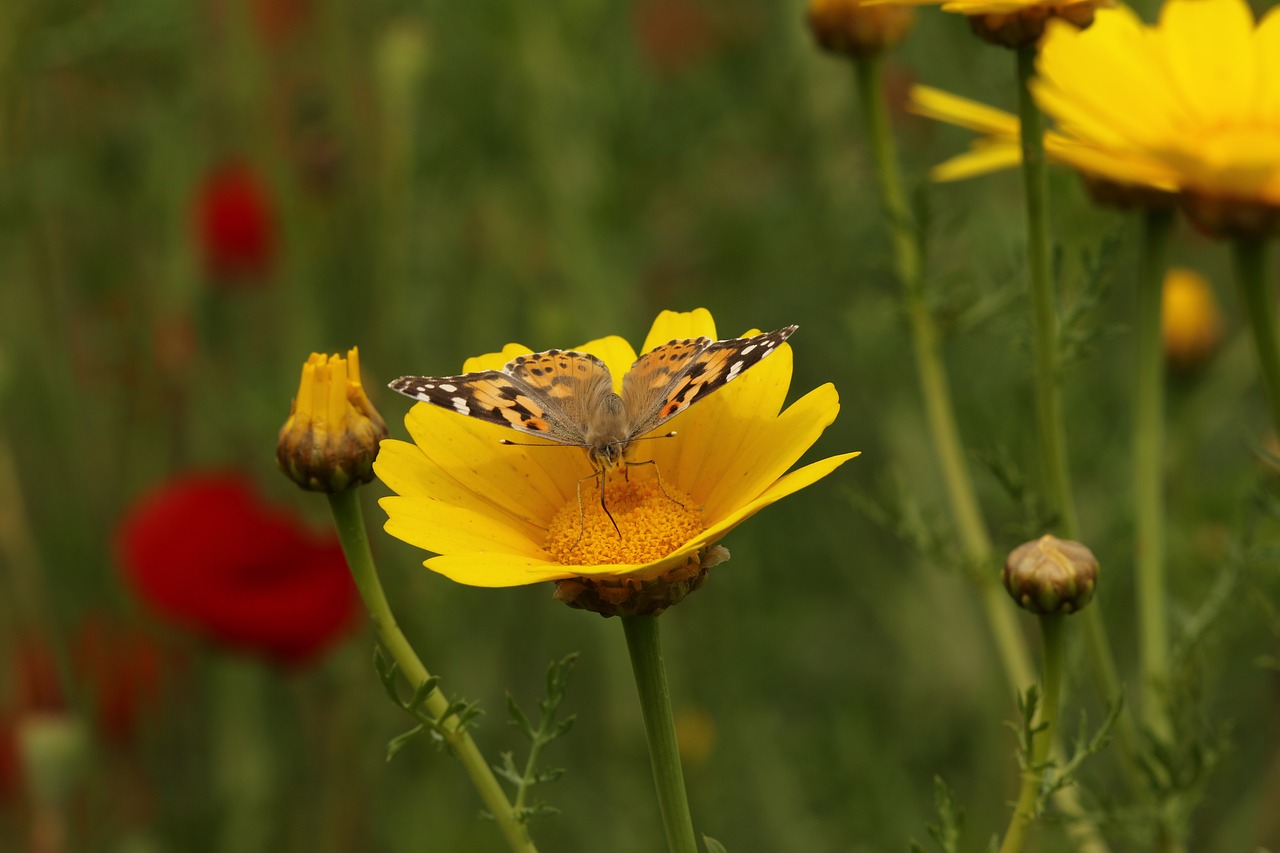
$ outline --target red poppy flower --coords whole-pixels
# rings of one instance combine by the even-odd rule
[[[259,280],[269,274],[276,258],[278,241],[276,217],[269,193],[256,173],[245,163],[229,162],[215,169],[208,175],[199,189],[196,202],[196,234],[205,270],[222,283],[239,284]]]
[[[127,578],[141,598],[158,613],[219,644],[255,652],[281,664],[298,665],[312,660],[351,625],[356,603],[355,591],[337,538],[313,534],[291,515],[266,505],[246,479],[230,472],[182,476],[141,499],[125,514],[118,531],[118,553]]]

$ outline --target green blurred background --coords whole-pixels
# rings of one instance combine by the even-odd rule
[[[711,308],[723,336],[796,323],[794,396],[831,380],[844,408],[809,458],[856,449],[864,456],[731,534],[732,561],[661,621],[696,825],[735,851],[882,851],[926,839],[937,773],[968,813],[964,850],[980,850],[1003,827],[1017,783],[1011,700],[947,517],[854,100],[851,67],[812,48],[799,2],[662,0],[471,3],[317,0],[6,0],[0,8],[0,422],[4,468],[0,652],[34,631],[58,647],[90,613],[143,624],[188,651],[188,663],[126,754],[95,746],[74,802],[71,851],[498,851],[503,843],[453,759],[418,740],[386,764],[384,743],[409,725],[379,689],[363,624],[315,665],[293,672],[189,641],[141,606],[122,584],[110,544],[120,515],[137,495],[186,470],[231,467],[250,472],[273,500],[325,526],[328,508],[275,473],[274,442],[308,353],[360,346],[364,382],[397,438],[408,403],[382,388],[395,375],[453,373],[465,358],[518,340],[539,350],[617,333],[639,344],[659,309]],[[1172,256],[1213,280],[1229,318],[1229,337],[1214,361],[1170,383],[1170,567],[1181,708],[1201,727],[1181,745],[1189,799],[1200,797],[1191,850],[1280,848],[1280,682],[1275,674],[1278,474],[1257,459],[1269,427],[1230,283],[1226,249],[1179,224]],[[565,706],[579,724],[545,759],[570,771],[538,794],[564,813],[533,824],[541,850],[658,851],[662,834],[620,625],[552,602],[550,585],[495,591],[460,587],[421,568],[422,554],[382,534],[377,482],[363,491],[383,578],[406,631],[448,692],[479,700],[487,711],[475,736],[490,759],[523,745],[505,721],[504,690],[532,709],[549,660],[582,653]],[[929,285],[942,321],[961,424],[999,553],[1039,532],[1020,189],[1016,174],[930,187],[925,170],[968,145],[968,135],[894,111],[894,131],[929,234]],[[1070,445],[1085,538],[1102,560],[1101,607],[1132,691],[1135,682],[1128,416],[1136,221],[1092,207],[1073,175],[1054,173],[1050,182],[1064,306],[1086,308],[1079,329],[1091,345],[1067,376]],[[923,9],[916,32],[888,62],[890,103],[921,81],[1007,107],[1014,103],[1012,54],[977,42],[960,17]],[[270,212],[265,254],[230,275],[212,260],[199,216],[208,176],[229,162],[257,174]],[[1149,823],[1109,753],[1087,763],[1081,778],[1118,851],[1150,849]],[[1066,720],[1104,715],[1079,644],[1072,642]],[[30,798],[11,796],[0,819],[0,847],[28,849]],[[1028,491],[1012,492],[977,457],[1000,456]],[[1067,849],[1053,829],[1040,849]]]

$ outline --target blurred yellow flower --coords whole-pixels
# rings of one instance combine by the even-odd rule
[[[287,420],[278,435],[277,461],[286,474],[304,489],[333,493],[374,479],[373,464],[380,441],[389,435],[385,423],[366,395],[360,379],[358,349],[351,348],[346,358],[313,353],[303,365],[298,392]]]
[[[423,402],[412,407],[405,420],[414,443],[386,440],[376,463],[377,474],[397,495],[382,499],[389,534],[437,555],[424,565],[456,581],[474,586],[501,587],[565,579],[561,597],[610,597],[613,584],[619,599],[649,582],[700,577],[724,552],[712,547],[732,529],[764,507],[821,479],[857,453],[840,454],[786,473],[836,417],[839,397],[831,384],[822,385],[782,410],[792,374],[791,349],[785,344],[741,376],[661,426],[677,436],[634,443],[654,465],[631,466],[626,476],[608,474],[605,494],[612,520],[604,513],[587,455],[573,447],[506,445],[512,431]],[[717,335],[711,314],[702,309],[687,313],[663,312],[655,321],[643,347],[643,353],[674,339]],[[617,386],[637,357],[630,343],[613,335],[577,348],[605,361]],[[529,349],[512,343],[502,351],[467,360],[463,372],[500,368]]]
[[[1095,25],[1084,32],[1062,22],[1049,22],[1031,89],[1040,107],[1055,121],[1058,132],[1045,135],[1047,157],[1069,165],[1097,181],[1163,194],[1175,192],[1194,219],[1211,230],[1256,230],[1270,226],[1280,214],[1280,61],[1280,13],[1273,9],[1257,25],[1246,0],[1167,0],[1157,26],[1147,26],[1127,7],[1099,11]],[[932,89],[915,91],[913,109],[937,119],[965,126],[987,135],[971,151],[940,166],[935,176],[950,180],[1010,166],[1019,162],[1018,127],[1015,117]]]
[[[1172,267],[1167,273],[1163,285],[1161,326],[1164,354],[1169,365],[1175,369],[1188,370],[1199,366],[1212,356],[1220,344],[1224,333],[1224,320],[1212,287],[1204,276],[1192,270]]]

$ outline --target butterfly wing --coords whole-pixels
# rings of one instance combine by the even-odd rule
[[[623,399],[628,418],[629,437],[638,437],[656,428],[697,401],[719,389],[770,354],[798,328],[793,325],[776,331],[744,338],[735,338],[712,342],[706,337],[673,341],[651,350],[636,361],[623,379]]]
[[[484,421],[567,444],[583,444],[592,394],[599,394],[601,388],[611,392],[612,380],[607,367],[597,357],[569,351],[551,350],[546,352],[520,356],[510,362],[500,371],[492,370],[447,377],[404,376],[388,384],[392,389],[407,396]]]

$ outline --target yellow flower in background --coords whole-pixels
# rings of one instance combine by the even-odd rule
[[[1273,9],[1257,26],[1245,0],[1167,0],[1157,26],[1147,26],[1127,7],[1099,11],[1095,25],[1083,32],[1061,22],[1049,22],[1031,89],[1038,103],[1058,128],[1045,136],[1046,154],[1051,160],[1071,166],[1096,182],[1137,191],[1139,204],[1168,203],[1167,194],[1177,194],[1189,213],[1210,230],[1255,231],[1269,227],[1280,213],[1280,61],[1280,13]],[[935,90],[920,88],[912,94],[914,111],[985,134],[971,151],[939,166],[934,175],[955,180],[1019,163],[1018,120],[1009,114]]]
[[[1203,364],[1217,351],[1224,334],[1224,319],[1211,285],[1205,277],[1194,271],[1182,268],[1170,268],[1164,278],[1161,323],[1162,340],[1165,357],[1170,367],[1180,370],[1190,370]]]
[[[857,453],[845,453],[787,472],[835,418],[839,408],[837,393],[830,383],[817,388],[783,410],[792,372],[791,348],[784,344],[732,381],[660,426],[661,437],[631,442],[631,461],[638,464],[605,472],[604,508],[592,463],[581,449],[565,445],[501,443],[524,437],[512,430],[427,403],[416,404],[405,418],[414,443],[386,440],[375,466],[378,475],[397,495],[382,499],[388,534],[436,554],[424,565],[460,583],[491,588],[561,580],[560,598],[585,597],[577,606],[627,603],[633,613],[634,597],[674,579],[695,589],[709,565],[723,558],[722,549],[712,549],[728,532],[764,507],[821,479]],[[716,340],[714,321],[706,310],[685,313],[663,312],[654,323],[641,351],[646,353],[672,340],[703,336]],[[612,335],[577,348],[604,361],[617,388],[637,357],[629,342]],[[464,373],[498,369],[531,350],[511,343],[502,351],[467,360]],[[670,603],[659,594],[652,613]]]
[[[380,441],[389,435],[385,423],[366,396],[360,379],[358,349],[352,347],[345,358],[312,353],[302,370],[299,388],[287,420],[278,435],[277,461],[286,474],[304,489],[333,493],[374,479],[373,464]]]

